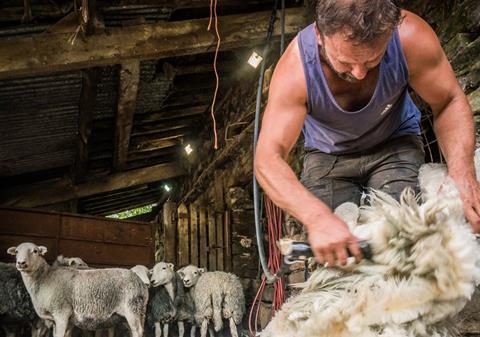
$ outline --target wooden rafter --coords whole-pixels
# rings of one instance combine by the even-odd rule
[[[181,132],[175,135],[168,139],[155,139],[148,141],[140,141],[132,142],[132,153],[146,152],[150,151],[154,151],[173,146],[180,144],[180,138],[188,133]]]
[[[167,121],[169,120],[196,116],[204,114],[209,106],[209,104],[201,104],[203,105],[192,106],[183,108],[169,109],[162,110],[157,112],[152,112],[147,114],[139,115],[136,120],[138,125],[151,122],[159,121]]]
[[[114,171],[119,171],[125,168],[127,159],[128,151],[136,106],[136,102],[140,78],[140,62],[136,60],[132,61],[124,62],[121,67],[120,74],[119,93],[118,100],[115,135],[115,145],[113,159],[113,167]]]
[[[176,56],[210,52],[215,49],[215,33],[206,29],[208,25],[208,18],[187,21],[167,22],[120,28],[111,28],[108,33],[96,34],[84,40],[78,38],[73,45],[67,41],[71,38],[71,33],[56,33],[25,37],[10,37],[2,39],[0,46],[0,78],[57,71],[71,70],[97,66],[122,63],[127,60],[138,59],[155,59]],[[219,17],[219,28],[222,39],[221,50],[228,50],[262,43],[265,37],[271,13],[270,11]],[[287,37],[291,37],[305,26],[307,22],[307,14],[304,8],[292,8],[286,10],[285,31]],[[278,37],[280,33],[280,26],[276,25],[273,36]]]
[[[0,205],[24,207],[35,207],[63,202],[84,197],[139,185],[163,180],[180,176],[185,174],[184,169],[179,165],[175,163],[167,163],[144,168],[118,173],[77,185],[73,185],[70,181],[60,181],[44,183],[32,186],[21,186],[0,191]]]
[[[180,107],[188,106],[193,104],[197,105],[211,102],[213,96],[213,92],[206,92],[202,93],[192,93],[191,95],[179,96],[169,96],[165,101],[161,110],[165,109],[172,110],[177,109]]]

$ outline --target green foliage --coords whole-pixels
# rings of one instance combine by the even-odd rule
[[[113,214],[106,216],[107,218],[122,219],[130,218],[139,215],[151,212],[153,208],[158,204],[154,203],[153,204],[147,205],[129,210],[127,210],[114,214]]]

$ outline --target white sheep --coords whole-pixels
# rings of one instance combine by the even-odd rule
[[[153,286],[163,286],[168,292],[176,310],[175,319],[177,321],[178,329],[178,336],[183,337],[185,329],[184,324],[185,322],[191,324],[190,336],[195,337],[195,328],[194,319],[195,309],[193,301],[189,291],[185,291],[183,283],[179,274],[174,271],[174,265],[170,263],[158,262],[151,271],[151,281]]]
[[[446,337],[451,335],[448,319],[460,311],[471,296],[480,279],[480,249],[463,214],[463,207],[454,183],[447,175],[444,167],[426,165],[420,171],[419,179],[425,203],[419,204],[410,188],[404,191],[399,202],[382,192],[372,191],[371,204],[360,209],[359,222],[364,226],[361,238],[369,240],[373,254],[373,262],[364,260],[358,264],[350,264],[343,268],[319,268],[302,286],[302,292],[287,301],[262,333],[261,337],[310,337],[317,336],[340,337],[390,337],[425,336]]]
[[[197,324],[201,326],[201,337],[205,337],[209,320],[213,321],[214,328],[217,332],[221,330],[223,326],[223,318],[229,321],[230,332],[233,337],[238,337],[237,325],[240,324],[245,312],[245,299],[242,286],[237,276],[229,273],[218,271],[210,272],[206,272],[204,268],[199,268],[192,265],[183,268],[179,271],[185,287],[190,288],[194,299],[196,313],[195,317]]]
[[[132,333],[132,337],[141,337],[143,333],[143,326],[148,296],[148,289],[132,271],[118,268],[104,269],[79,270],[71,268],[50,267],[42,256],[47,252],[47,248],[30,243],[23,243],[18,246],[9,248],[8,253],[16,256],[16,268],[21,272],[22,278],[37,313],[41,318],[54,322],[54,337],[64,337],[66,331],[72,324],[82,329],[91,330],[103,328],[103,324],[109,325],[121,316],[125,317]]]

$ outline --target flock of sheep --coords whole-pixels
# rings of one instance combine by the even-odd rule
[[[83,330],[100,332],[107,329],[109,337],[113,337],[115,327],[127,324],[132,337],[139,337],[155,333],[155,337],[168,337],[169,326],[176,321],[178,327],[178,336],[183,337],[185,330],[185,323],[191,325],[190,336],[195,337],[196,326],[200,326],[201,336],[206,337],[207,330],[211,337],[223,328],[223,321],[228,320],[232,337],[238,337],[237,325],[241,323],[245,310],[245,299],[241,283],[235,275],[224,272],[208,272],[204,269],[191,265],[175,271],[172,263],[159,262],[151,269],[139,265],[129,269],[114,268],[102,269],[91,269],[79,258],[65,258],[61,256],[50,266],[43,257],[48,248],[30,243],[23,243],[18,246],[9,248],[8,253],[16,257],[16,264],[0,263],[0,323],[8,337],[13,333],[7,327],[7,321],[26,322],[30,325],[33,337],[45,337],[53,328],[53,337],[71,337],[74,326]]]

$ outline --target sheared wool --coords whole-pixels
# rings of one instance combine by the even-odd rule
[[[306,282],[295,286],[302,288],[301,292],[288,300],[262,333],[262,337],[317,337],[449,337],[455,334],[449,320],[462,309],[473,293],[480,280],[480,251],[477,241],[464,217],[462,203],[454,183],[447,174],[445,165],[426,164],[420,168],[419,179],[422,192],[422,202],[418,200],[411,189],[405,189],[399,202],[381,191],[371,191],[370,196],[370,205],[360,208],[357,227],[351,224],[352,205],[347,206],[347,219],[354,233],[370,242],[373,255],[372,261],[363,260],[360,264],[350,263],[344,267],[329,268],[319,267]]]

